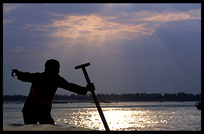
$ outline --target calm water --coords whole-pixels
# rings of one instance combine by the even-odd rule
[[[201,111],[196,109],[193,102],[119,102],[117,103],[102,103],[100,104],[104,113],[106,119],[110,129],[119,131],[123,130],[124,131],[130,131],[137,130],[141,131],[158,130],[186,130],[201,131]],[[53,104],[52,114],[53,120],[54,118],[56,124],[71,127],[69,126],[89,128],[95,130],[105,130],[104,127],[94,103],[69,103],[65,104]],[[3,123],[8,124],[23,124],[23,119],[21,111],[23,106],[23,103],[18,104],[14,103],[7,103],[9,104],[3,103]]]

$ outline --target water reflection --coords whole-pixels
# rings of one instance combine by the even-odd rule
[[[143,130],[148,128],[146,127],[148,127],[152,128],[155,124],[162,123],[168,123],[167,120],[162,119],[162,116],[157,116],[152,113],[150,113],[151,111],[142,110],[124,109],[126,110],[119,108],[103,108],[103,111],[106,119],[109,126],[110,130],[125,130],[131,131],[138,130]],[[72,125],[76,127],[80,127],[89,128],[95,130],[105,130],[104,126],[99,115],[98,111],[95,110],[97,109],[92,108],[88,108],[86,109],[71,112],[73,113],[66,113],[67,117],[66,119],[55,119],[56,123],[57,124],[61,124],[61,123],[69,125],[69,126]]]
[[[149,116],[151,115],[150,111],[135,110],[129,109],[130,110],[116,109],[106,109],[106,110],[104,113],[108,121],[109,126],[111,130],[126,130],[131,131],[142,130],[146,127],[151,127],[155,124],[160,123],[157,118],[156,120],[155,117],[156,116]]]
[[[137,124],[133,116],[133,112],[131,111],[127,111],[120,109],[122,110],[112,109],[106,109],[104,112],[105,116],[107,119],[107,121],[111,130],[125,130],[128,128],[132,128],[131,130],[136,130],[137,126]],[[131,129],[128,129],[129,130]]]
[[[201,120],[201,114],[194,106],[190,107],[177,107],[179,106],[165,107],[148,106],[138,107],[120,107],[106,106],[106,108],[103,107],[102,109],[110,130],[121,131],[132,131],[139,130],[137,131],[158,130],[200,130],[201,126],[200,124]],[[105,129],[98,112],[95,107],[91,108],[83,108],[79,108],[63,109],[53,109],[52,115],[56,123],[56,124],[63,125],[70,127],[72,126],[76,127],[80,127],[87,128],[94,130],[105,130]]]

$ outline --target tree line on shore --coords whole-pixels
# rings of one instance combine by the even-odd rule
[[[181,102],[186,101],[201,101],[201,94],[197,94],[195,95],[182,92],[177,92],[179,93],[174,93],[172,94],[168,93],[164,93],[163,95],[160,93],[138,93],[120,94],[98,94],[96,95],[99,101],[116,101],[114,102],[123,101],[162,101],[160,102],[167,101],[177,101]],[[83,95],[72,94],[70,95],[62,95],[56,94],[54,98],[54,101],[79,100],[93,101],[91,94]],[[4,95],[3,97],[3,101],[25,101],[27,97],[28,96],[18,95]]]

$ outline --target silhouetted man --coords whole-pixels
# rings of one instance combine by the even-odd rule
[[[26,124],[37,124],[38,122],[41,124],[54,124],[54,121],[51,115],[52,102],[58,87],[61,88],[71,91],[78,94],[85,95],[88,91],[95,90],[93,83],[88,85],[85,87],[80,86],[69,82],[59,75],[60,64],[57,60],[51,59],[46,61],[45,66],[44,72],[40,73],[35,73],[23,72],[16,69],[12,69],[12,74],[11,74],[14,78],[14,74],[16,75],[18,79],[24,82],[28,82],[32,83],[31,87],[30,92],[25,102],[24,106],[22,110],[25,125]]]

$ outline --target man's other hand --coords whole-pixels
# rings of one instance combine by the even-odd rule
[[[88,91],[94,91],[95,89],[94,83],[89,83],[91,84],[87,84],[86,89]]]

